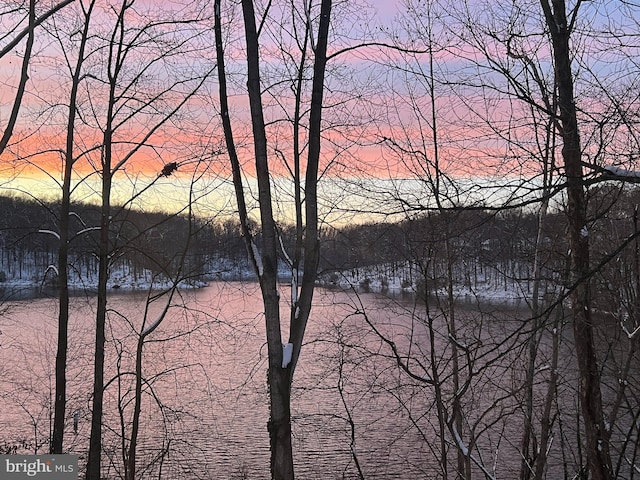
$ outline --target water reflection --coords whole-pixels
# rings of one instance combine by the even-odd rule
[[[365,293],[358,295],[335,289],[319,289],[294,385],[293,402],[295,459],[298,479],[357,478],[354,456],[368,479],[440,478],[439,435],[433,384],[434,363],[442,378],[443,397],[451,400],[451,361],[446,312],[433,308],[427,316],[425,305],[410,297]],[[145,346],[143,367],[146,384],[142,417],[139,470],[145,478],[268,478],[269,453],[267,432],[266,349],[260,295],[256,283],[214,283],[205,289],[181,292],[167,318]],[[523,419],[521,410],[526,318],[511,304],[484,310],[482,305],[470,302],[459,307],[458,343],[474,347],[459,354],[469,380],[463,400],[468,428],[476,428],[477,450],[500,478],[515,478],[520,466],[518,451]],[[0,321],[0,387],[3,408],[0,414],[0,444],[20,444],[22,450],[46,451],[50,425],[57,314],[56,299],[41,298],[4,304],[9,308]],[[104,474],[113,479],[122,475],[122,436],[128,437],[133,397],[133,370],[137,335],[143,326],[145,292],[129,292],[110,295],[105,396]],[[93,346],[94,298],[76,295],[72,300],[70,326],[68,423],[64,445],[68,451],[85,458],[90,428],[91,380]],[[558,394],[568,405],[575,401],[575,386],[566,381]],[[391,354],[392,343],[414,376],[413,380],[398,367],[398,359]],[[550,357],[550,343],[542,342],[539,353],[541,365]],[[563,453],[556,449],[550,453],[557,468],[563,467]],[[449,435],[444,446],[450,453],[456,450]],[[156,301],[150,308],[151,319],[162,306]],[[73,431],[73,412],[78,412],[78,432]],[[563,371],[570,372],[572,363],[569,359],[562,364]],[[545,392],[542,380],[536,402]],[[388,340],[381,339],[372,326]]]

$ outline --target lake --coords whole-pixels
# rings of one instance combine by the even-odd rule
[[[449,403],[453,393],[451,342],[447,327],[448,312],[409,297],[319,289],[295,380],[292,404],[295,458],[297,479],[359,478],[358,464],[366,479],[440,478],[440,448],[446,448],[450,468],[455,459],[454,439],[448,433],[440,444],[433,376],[437,371],[442,398]],[[182,291],[166,319],[146,343],[143,370],[146,381],[138,471],[143,478],[268,479],[269,453],[267,427],[266,350],[260,293],[256,283],[219,283],[198,290]],[[523,427],[523,384],[529,331],[526,316],[514,305],[481,305],[470,302],[456,309],[460,400],[465,416],[462,440],[477,460],[499,478],[516,478],[520,467],[519,449]],[[18,444],[20,452],[47,453],[54,383],[57,300],[41,298],[4,303],[0,326],[0,448]],[[104,447],[104,477],[119,479],[122,473],[122,438],[128,436],[133,396],[133,370],[137,332],[141,329],[145,308],[145,292],[112,293],[107,334]],[[68,379],[68,418],[64,448],[86,462],[90,424],[94,307],[94,297],[78,295],[72,298]],[[554,409],[558,433],[551,446],[548,478],[561,478],[565,469],[575,469],[575,372],[569,338],[560,351],[561,380]],[[546,376],[551,356],[551,326],[547,326],[538,349],[534,415],[541,412],[546,392]],[[158,302],[151,305],[149,319],[162,307]],[[79,419],[77,433],[73,429],[74,411]],[[289,298],[284,285],[281,299]],[[398,367],[399,360],[412,376]]]

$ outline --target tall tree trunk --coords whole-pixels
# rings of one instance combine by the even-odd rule
[[[72,87],[69,99],[69,114],[68,119],[62,193],[59,222],[58,275],[59,299],[58,338],[55,370],[56,374],[56,389],[54,407],[54,417],[53,432],[50,453],[59,454],[63,453],[63,447],[66,401],[66,374],[68,343],[69,300],[68,275],[68,261],[70,234],[69,230],[70,226],[71,181],[74,162],[74,140],[77,96],[90,20],[91,13],[95,2],[91,3],[84,16],[85,21],[74,74],[72,80]]]
[[[252,0],[242,0],[247,50],[248,78],[247,84],[251,113],[255,161],[258,189],[262,242],[260,255],[257,269],[263,301],[265,320],[268,356],[268,384],[270,404],[270,414],[268,425],[271,453],[271,472],[274,479],[293,479],[293,462],[291,438],[290,409],[290,385],[288,373],[282,366],[282,344],[279,296],[277,289],[277,235],[275,222],[273,215],[266,133],[264,121],[259,70],[259,47],[254,8]]]
[[[320,254],[320,249],[318,219],[318,196],[317,191],[320,159],[321,141],[321,127],[325,72],[327,59],[328,34],[330,22],[332,4],[331,0],[322,0],[313,72],[313,79],[309,126],[309,143],[307,165],[305,177],[304,202],[305,206],[303,275],[299,299],[292,304],[291,313],[290,341],[293,345],[293,354],[289,369],[291,383],[299,357],[307,323],[310,316]]]
[[[317,190],[320,150],[320,131],[327,43],[331,4],[330,0],[322,0],[316,49],[309,126],[309,144],[304,193],[305,223],[303,227],[300,204],[303,196],[297,195],[298,204],[296,208],[297,232],[304,231],[304,268],[299,299],[297,289],[297,268],[293,268],[295,274],[292,290],[291,322],[289,343],[293,346],[291,361],[283,365],[283,349],[281,329],[279,294],[277,289],[278,235],[273,213],[267,153],[267,141],[263,113],[259,67],[259,45],[253,4],[252,0],[243,0],[242,4],[247,52],[248,93],[251,112],[262,241],[259,253],[248,220],[240,164],[235,148],[228,107],[222,38],[221,11],[221,0],[215,0],[215,29],[222,122],[232,170],[240,223],[250,259],[258,276],[263,300],[269,361],[268,378],[270,416],[268,423],[271,452],[271,478],[292,480],[294,476],[291,430],[291,386],[311,308],[319,255]],[[299,155],[295,155],[296,175],[294,181],[297,191],[300,184]],[[294,259],[299,260],[300,256],[296,254]]]
[[[543,261],[542,256],[544,241],[544,220],[548,212],[550,188],[553,180],[555,143],[553,132],[553,119],[545,125],[545,148],[541,152],[543,170],[542,175],[543,180],[542,201],[536,217],[536,237],[534,246],[532,278],[533,282],[530,313],[532,328],[528,341],[528,359],[524,389],[525,393],[524,405],[525,421],[521,445],[521,461],[520,480],[527,480],[535,473],[539,471],[543,472],[546,461],[546,452],[541,450],[538,455],[533,422],[534,398],[534,388],[536,371],[537,353],[548,319],[547,315],[541,316],[540,295],[543,279],[542,275]],[[550,434],[550,420],[546,415],[546,407],[545,414],[541,421],[543,425],[540,436],[540,448],[547,445],[549,439],[545,434]],[[554,398],[556,390],[556,380],[557,374],[552,373],[547,384],[547,399]],[[557,342],[557,328],[552,336],[555,346]],[[556,354],[555,347],[553,351]]]
[[[142,408],[142,364],[144,343],[145,337],[141,334],[138,339],[136,351],[135,372],[135,389],[134,408],[132,421],[131,436],[124,467],[125,467],[125,480],[134,480],[136,475],[137,447],[141,412]]]
[[[104,383],[105,331],[107,312],[107,284],[109,276],[111,246],[110,241],[111,209],[111,194],[113,174],[112,170],[113,142],[113,125],[115,102],[115,93],[117,74],[110,74],[110,88],[105,131],[103,136],[102,165],[102,197],[99,249],[98,255],[99,263],[95,339],[93,398],[90,443],[86,476],[87,480],[100,480],[101,456],[101,450]]]
[[[104,379],[105,332],[107,305],[107,283],[109,272],[109,260],[110,246],[109,242],[111,178],[110,168],[103,169],[102,192],[101,222],[99,252],[99,265],[95,338],[94,374],[91,431],[86,476],[86,480],[100,480],[101,454],[102,445],[101,441],[103,409]]]
[[[592,478],[597,480],[613,478],[608,438],[604,425],[599,370],[595,347],[592,313],[590,308],[589,267],[589,242],[586,212],[586,198],[583,186],[582,158],[576,111],[569,45],[572,25],[567,21],[565,0],[552,0],[552,7],[547,0],[541,0],[552,43],[556,77],[559,113],[559,128],[563,143],[562,154],[567,180],[567,213],[569,224],[568,232],[570,253],[570,277],[574,339],[580,379],[580,400],[586,439],[586,454]]]
[[[460,373],[458,341],[455,304],[453,288],[454,284],[453,271],[453,266],[454,262],[450,240],[451,236],[447,226],[445,241],[445,249],[447,272],[447,284],[446,315],[449,340],[449,345],[451,349],[451,370],[452,390],[453,394],[451,408],[452,408],[451,417],[452,426],[456,431],[460,438],[462,438],[463,432],[463,414],[460,399]],[[461,448],[457,448],[457,478],[471,479],[471,469],[470,458],[465,454]]]
[[[68,275],[69,230],[70,196],[70,188],[72,168],[72,160],[67,152],[63,182],[62,196],[59,214],[60,215],[59,224],[58,273],[59,303],[58,332],[56,361],[55,368],[55,392],[53,432],[50,453],[57,454],[62,454],[63,444],[66,404],[66,374],[68,342],[69,298]],[[70,114],[70,129],[72,123]]]

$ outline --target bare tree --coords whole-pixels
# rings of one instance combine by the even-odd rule
[[[35,28],[41,24],[57,12],[73,2],[75,0],[65,0],[55,5],[37,17],[36,10],[36,0],[30,0],[26,10],[27,26],[21,30],[19,24],[23,22],[20,18],[17,25],[7,33],[2,36],[2,40],[9,40],[5,46],[0,51],[0,59],[11,52],[25,37],[27,38],[23,55],[19,82],[16,89],[16,93],[10,116],[4,128],[2,138],[0,138],[0,155],[4,152],[10,140],[17,122],[20,109],[25,92],[27,83],[29,79],[29,70],[35,38]],[[0,12],[0,17],[11,16],[19,16],[20,8],[14,9],[8,4],[5,11]],[[13,38],[8,39],[12,34]]]
[[[447,329],[463,369],[451,364],[453,371],[478,377],[488,364],[465,361],[465,354],[474,359],[487,358],[481,349],[470,348],[468,341],[457,341],[455,314],[451,292],[465,234],[459,230],[463,216],[452,212],[490,207],[494,211],[528,205],[539,207],[538,235],[534,247],[532,321],[526,331],[516,329],[506,336],[514,349],[523,348],[522,340],[526,338],[529,357],[522,388],[510,393],[503,405],[518,401],[526,420],[521,445],[522,455],[521,476],[542,478],[554,420],[551,410],[559,380],[557,369],[548,372],[543,410],[533,412],[534,395],[539,395],[536,368],[544,358],[551,365],[558,365],[560,303],[567,296],[574,298],[572,326],[582,357],[580,379],[590,371],[589,382],[581,383],[588,393],[581,392],[582,404],[591,404],[591,417],[583,411],[577,415],[596,426],[591,430],[604,432],[598,366],[588,290],[594,267],[589,259],[588,234],[591,223],[586,214],[585,184],[591,178],[582,172],[583,165],[612,179],[613,169],[597,169],[603,150],[593,147],[599,161],[584,156],[580,144],[568,46],[568,36],[579,20],[580,2],[571,13],[571,18],[558,18],[556,10],[566,6],[555,3],[542,23],[536,6],[495,7],[439,9],[435,2],[409,4],[417,28],[406,36],[413,48],[417,39],[425,43],[428,57],[418,55],[412,64],[401,64],[398,69],[406,78],[403,89],[396,84],[389,86],[397,98],[410,98],[404,110],[396,100],[388,110],[402,112],[398,124],[404,127],[404,138],[396,133],[382,135],[386,145],[394,152],[394,160],[417,177],[422,188],[400,187],[383,193],[392,202],[388,212],[403,212],[434,218],[432,227],[416,237],[423,240],[442,231],[441,247],[424,248],[413,261],[427,265],[424,276],[438,288],[444,278],[443,317],[450,319]],[[567,200],[567,216],[573,224],[568,246],[572,261],[566,291],[549,292],[542,305],[539,299],[544,288],[543,271],[549,272],[558,286],[566,279],[560,258],[543,263],[544,250],[551,240],[544,228],[551,198],[565,191]],[[469,427],[466,439],[452,407],[451,433],[460,459],[458,474],[468,478],[472,473],[468,462],[479,430]],[[497,184],[460,181],[455,178],[471,162]],[[551,63],[541,58],[550,37],[553,50],[564,41],[562,62],[556,55]],[[398,347],[398,363],[410,376],[409,355]],[[470,393],[474,383],[459,379],[453,391]],[[439,19],[438,42],[433,42],[431,19]],[[435,265],[440,251],[450,267]],[[539,414],[542,422],[537,429],[533,424],[534,413]],[[436,373],[432,372],[429,385],[437,388]],[[548,345],[551,352],[548,357],[537,353]],[[434,76],[433,51],[440,62]],[[446,54],[454,55],[457,61],[447,65]],[[581,67],[586,68],[589,61],[578,52],[571,54],[585,59]],[[554,38],[561,24],[563,39]],[[594,455],[584,453],[593,468]],[[584,114],[589,128],[595,119]],[[509,356],[492,357],[489,364]],[[436,98],[446,98],[448,103],[437,103]],[[607,457],[606,448],[602,447],[600,455]],[[558,68],[568,68],[568,72],[558,73]],[[440,95],[433,95],[437,84]],[[463,394],[452,400],[463,401]],[[415,379],[424,378],[420,370]],[[455,383],[456,375],[447,376]],[[420,93],[427,99],[421,103]],[[567,100],[573,106],[562,105]]]
[[[271,448],[271,474],[273,479],[293,479],[294,475],[291,439],[291,388],[311,308],[319,255],[318,232],[318,197],[317,188],[319,171],[323,98],[331,8],[331,0],[322,0],[319,11],[311,2],[303,6],[303,11],[294,11],[302,28],[298,80],[293,82],[296,111],[300,112],[303,72],[307,69],[309,49],[313,55],[313,77],[309,110],[307,155],[303,187],[301,174],[303,167],[301,156],[302,147],[296,142],[294,154],[297,244],[292,257],[287,255],[292,271],[292,291],[290,309],[290,339],[285,343],[282,339],[279,293],[277,287],[279,239],[274,210],[269,163],[269,146],[265,129],[259,61],[261,57],[259,35],[253,1],[243,1],[242,5],[246,43],[247,71],[247,90],[251,112],[251,117],[262,243],[261,248],[256,245],[255,234],[250,228],[245,189],[229,112],[224,50],[221,2],[217,0],[215,4],[216,21],[215,25],[221,112],[227,147],[232,169],[240,222],[248,253],[260,283],[264,306],[269,363],[268,370],[268,382],[270,402],[270,416],[268,424]],[[300,113],[294,115],[295,141],[299,143]],[[297,269],[302,262],[302,273]]]
[[[85,14],[85,27],[81,34],[79,53],[75,67],[68,64],[72,77],[72,87],[70,93],[66,148],[63,154],[65,158],[65,166],[62,184],[62,196],[59,215],[60,222],[57,231],[53,232],[59,239],[57,270],[60,286],[59,299],[60,305],[58,339],[58,353],[56,359],[56,387],[54,404],[55,408],[52,437],[50,447],[51,453],[61,453],[63,446],[64,424],[66,397],[66,385],[67,329],[69,313],[69,298],[67,274],[68,270],[69,228],[69,209],[71,193],[71,179],[74,160],[74,142],[76,101],[80,80],[80,75],[87,37],[88,21],[93,3]],[[61,10],[74,2],[67,0],[55,5],[37,16],[36,1],[31,1],[28,6],[28,24],[26,28],[12,32],[13,36],[0,53],[3,57],[19,44],[26,35],[27,39],[22,61],[21,74],[16,91],[16,95],[11,113],[0,142],[0,154],[5,151],[18,121],[20,107],[26,91],[35,40],[35,28],[40,27],[42,31],[41,38],[48,37],[47,31],[55,18],[54,14],[62,15]],[[17,16],[20,8],[12,13]],[[10,38],[8,33],[4,39]]]
[[[142,400],[143,392],[149,387],[149,381],[143,373],[143,355],[145,346],[151,336],[160,326],[167,317],[174,302],[174,297],[178,295],[178,288],[182,282],[188,281],[195,272],[189,271],[186,259],[190,246],[197,229],[193,216],[192,204],[190,201],[186,208],[188,229],[185,236],[185,242],[176,260],[178,265],[173,265],[158,261],[161,268],[161,278],[169,279],[169,285],[158,293],[154,291],[153,285],[149,288],[143,317],[137,337],[135,352],[135,361],[134,380],[135,378],[133,409],[130,435],[123,434],[123,444],[128,436],[128,447],[123,449],[124,479],[129,480],[136,480],[138,457],[137,453],[139,436],[141,425]],[[162,302],[161,308],[152,317],[152,307],[155,302]]]
[[[624,30],[631,24],[622,14],[615,35],[610,23],[581,1],[571,5],[544,1],[539,4],[523,4],[510,8],[485,4],[451,9],[447,18],[449,40],[445,49],[460,60],[460,64],[448,71],[447,85],[455,85],[456,97],[463,107],[459,119],[497,142],[498,148],[478,148],[485,167],[513,172],[514,187],[528,194],[524,197],[509,196],[508,203],[493,203],[496,209],[512,204],[516,199],[524,204],[540,202],[541,213],[547,210],[546,200],[562,193],[566,206],[569,271],[566,293],[541,309],[537,297],[533,301],[532,316],[541,328],[555,322],[550,310],[567,294],[572,300],[571,314],[580,384],[580,417],[584,427],[585,455],[593,478],[610,478],[612,469],[608,429],[603,410],[601,368],[599,362],[592,294],[593,276],[611,257],[598,255],[598,264],[593,261],[588,232],[598,217],[589,217],[587,210],[587,188],[589,184],[614,179],[621,180],[626,171],[617,167],[623,161],[627,167],[634,164],[627,156],[629,142],[624,141],[630,119],[628,103],[635,101],[636,94],[617,96],[617,92],[628,92],[629,78],[637,79],[637,69],[634,62],[621,60],[611,76],[592,66],[599,61],[589,56],[593,50],[603,54],[602,64],[611,65],[607,45],[617,38],[630,38]],[[521,474],[525,478],[536,454],[529,458],[529,425],[522,441],[524,459]],[[535,345],[538,341],[531,336],[529,373],[535,361]],[[549,416],[542,416],[546,438],[541,439],[543,446],[549,442]],[[522,172],[539,172],[540,180],[523,177]],[[499,106],[509,112],[507,117],[498,118]],[[544,469],[544,454],[535,460],[540,462],[535,468]],[[550,376],[549,391],[553,391],[556,380]],[[593,41],[599,46],[587,51],[586,45]],[[559,268],[556,279],[566,278]],[[466,54],[464,48],[470,48],[476,53]],[[534,269],[534,275],[539,276],[539,266]],[[532,403],[529,390],[527,404]],[[625,44],[632,49],[634,41]],[[532,410],[527,407],[527,418]],[[475,116],[483,126],[473,120]]]
[[[99,267],[96,316],[94,375],[91,432],[86,479],[99,479],[101,466],[103,401],[104,392],[105,332],[107,316],[107,285],[115,244],[111,229],[113,215],[111,197],[114,177],[119,174],[134,156],[147,148],[154,149],[153,140],[162,133],[163,128],[198,91],[208,77],[209,71],[200,72],[195,70],[186,75],[170,77],[165,84],[145,86],[145,80],[155,72],[165,73],[165,67],[169,69],[170,59],[179,57],[184,49],[199,31],[182,36],[173,36],[171,27],[179,23],[187,25],[194,23],[198,17],[188,17],[181,20],[156,18],[152,15],[138,23],[133,13],[134,3],[125,2],[114,13],[112,30],[107,32],[99,51],[104,54],[104,63],[97,65],[103,69],[93,75],[95,85],[103,91],[104,123],[98,125],[102,137],[98,146],[99,156],[96,166],[101,179],[101,217],[99,229],[98,254]],[[167,161],[156,178],[171,174],[179,165]],[[137,124],[135,137],[120,131]],[[138,122],[138,118],[149,116],[152,120]],[[138,56],[146,48],[148,55]],[[96,118],[101,118],[97,111],[92,111]],[[163,35],[167,38],[164,44],[160,41]]]
[[[70,226],[73,166],[76,160],[74,156],[75,148],[76,121],[78,92],[82,75],[82,69],[92,13],[96,1],[91,1],[87,7],[82,6],[84,19],[75,66],[69,66],[72,79],[69,100],[69,108],[64,159],[64,167],[60,205],[59,222],[58,274],[59,302],[58,335],[56,362],[56,384],[53,432],[50,449],[51,453],[59,454],[63,452],[66,406],[66,376],[68,341],[69,305],[69,283],[68,279],[69,261]]]
[[[583,184],[582,154],[574,93],[570,41],[579,10],[575,9],[568,17],[564,0],[557,0],[551,4],[545,0],[540,3],[544,13],[553,50],[555,75],[557,82],[558,126],[563,142],[562,155],[567,181],[567,214],[569,222],[568,232],[571,264],[570,271],[573,288],[571,296],[575,347],[580,373],[580,396],[586,436],[586,452],[591,473],[594,479],[612,478],[612,466],[604,421],[600,383],[600,376],[593,331],[593,321],[590,302],[589,273],[590,269],[589,252],[589,235],[584,233],[588,227],[587,222],[586,199]]]

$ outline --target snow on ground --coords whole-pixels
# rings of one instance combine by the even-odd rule
[[[165,276],[156,274],[147,269],[133,268],[127,265],[120,264],[115,266],[111,269],[107,287],[113,290],[160,290],[172,288],[173,281]],[[0,286],[8,290],[30,289],[55,286],[57,279],[53,269],[44,269],[25,263],[20,270],[7,273],[5,270],[3,281],[0,282]],[[73,290],[96,290],[98,285],[98,275],[95,269],[86,270],[80,275],[78,271],[70,269],[68,287]],[[182,280],[178,285],[181,288],[197,288],[206,286],[206,282],[201,279]]]
[[[335,288],[349,289],[356,288],[362,291],[398,293],[404,292],[411,293],[425,289],[415,265],[408,262],[398,262],[390,264],[379,264],[324,273],[319,276],[319,285]],[[454,297],[459,298],[475,298],[498,302],[531,298],[530,285],[528,281],[511,278],[499,273],[495,269],[485,268],[480,274],[476,273],[471,279],[469,275],[459,275],[464,279],[454,283]],[[37,288],[46,286],[53,287],[56,281],[56,270],[44,264],[37,265],[25,259],[18,269],[0,265],[0,289],[4,286],[6,290]],[[111,268],[108,288],[112,290],[158,290],[167,289],[172,286],[172,281],[166,277],[154,274],[149,270],[123,263],[118,263]],[[218,257],[210,259],[205,268],[206,274],[180,283],[179,288],[199,288],[207,285],[207,281],[225,280],[230,281],[241,280],[256,281],[256,274],[250,269],[247,259],[231,259]],[[69,274],[69,287],[75,290],[96,290],[98,282],[98,273],[95,265],[90,265],[81,272],[77,269],[71,268]],[[429,292],[440,295],[446,295],[444,280],[440,278],[439,282],[429,280],[427,285]],[[284,266],[279,275],[281,282],[291,282],[291,274]]]
[[[413,293],[424,288],[421,284],[416,269],[407,263],[402,264],[375,265],[327,273],[320,276],[321,285],[350,289],[354,288],[365,291],[398,293],[403,292]],[[472,278],[466,278],[462,281],[454,281],[453,290],[454,297],[459,299],[466,298],[474,298],[499,302],[527,299],[531,298],[530,282],[526,279],[507,278],[493,270],[488,269],[482,274],[476,275]],[[447,294],[446,288],[442,279],[439,285],[432,284],[427,286],[430,293],[442,296]]]

